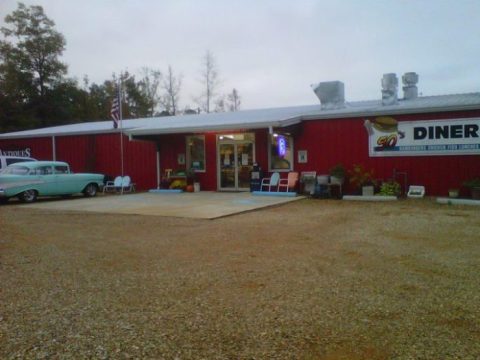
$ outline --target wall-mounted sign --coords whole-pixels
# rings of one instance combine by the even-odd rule
[[[7,148],[9,149],[0,149],[0,156],[8,156],[27,157],[31,157],[31,148],[11,148],[13,149]]]
[[[369,134],[369,157],[443,155],[476,155],[480,154],[480,118],[416,121],[397,121],[391,117],[378,117],[372,120],[366,120],[364,124]]]
[[[179,153],[181,154],[177,154],[177,163],[180,165],[184,165],[185,163],[185,154],[183,153]]]
[[[307,150],[298,150],[298,163],[306,163],[308,162],[307,155]]]

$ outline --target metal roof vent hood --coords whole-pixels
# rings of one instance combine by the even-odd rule
[[[312,86],[313,90],[319,99],[321,103],[321,110],[329,110],[342,108],[346,107],[345,106],[344,83],[340,81],[332,81],[328,82],[321,82],[318,84]]]
[[[418,82],[419,77],[417,73],[413,72],[406,72],[402,77],[404,96],[404,100],[409,100],[416,99],[418,96],[418,89],[416,85]]]
[[[382,105],[394,105],[398,103],[398,97],[397,93],[398,91],[398,81],[397,77],[395,73],[384,74],[381,81],[382,89]]]

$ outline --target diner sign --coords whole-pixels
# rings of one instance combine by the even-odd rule
[[[397,121],[393,118],[384,116],[373,119],[367,119],[364,124],[369,134],[369,157],[411,156],[442,155],[480,155],[480,118],[453,119],[443,120],[413,121]]]

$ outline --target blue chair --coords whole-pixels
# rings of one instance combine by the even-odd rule
[[[268,187],[268,191],[271,192],[273,187],[276,190],[274,191],[278,191],[278,188],[280,180],[280,175],[278,172],[274,172],[271,176],[270,178],[263,178],[261,184],[260,190],[263,191],[264,187]]]

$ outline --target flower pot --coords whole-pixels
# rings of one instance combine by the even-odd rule
[[[200,192],[200,183],[198,182],[194,182],[193,186],[194,192]]]
[[[344,181],[344,178],[342,178],[335,176],[330,176],[330,183],[336,185],[342,185]]]
[[[451,189],[447,192],[449,193],[449,197],[452,198],[458,198],[459,194],[459,190],[457,189]]]
[[[362,196],[373,196],[374,194],[374,186],[372,185],[368,185],[370,186],[363,186],[362,189]]]

